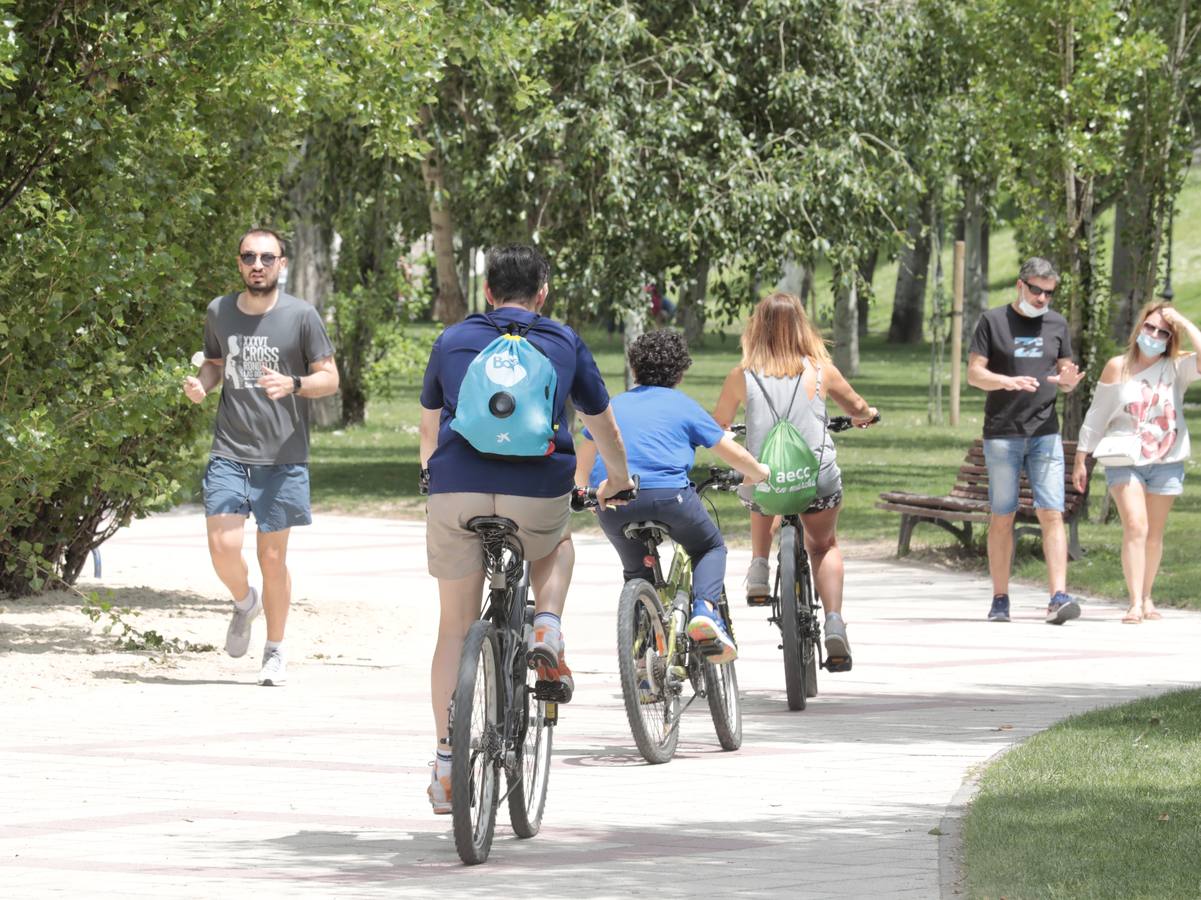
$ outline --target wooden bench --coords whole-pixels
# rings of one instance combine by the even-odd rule
[[[934,496],[902,492],[883,492],[875,507],[900,513],[901,521],[897,552],[898,558],[909,553],[911,535],[917,524],[925,523],[933,524],[955,535],[966,549],[972,546],[972,523],[987,523],[991,517],[988,499],[988,475],[983,452],[983,440],[977,438],[969,449],[950,494],[945,496]],[[1065,508],[1064,519],[1069,535],[1068,552],[1070,560],[1080,559],[1084,552],[1078,540],[1077,523],[1087,513],[1088,483],[1083,493],[1076,491],[1071,479],[1076,449],[1076,442],[1064,441]],[[1023,472],[1020,485],[1018,510],[1015,519],[1015,539],[1022,534],[1042,536],[1027,476]],[[1087,462],[1090,477],[1094,461],[1090,456]]]

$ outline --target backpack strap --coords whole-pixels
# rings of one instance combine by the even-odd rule
[[[524,338],[533,328],[541,318],[540,314],[535,314],[535,318],[531,322],[523,326],[516,322],[511,322],[506,326],[502,326],[492,319],[488,313],[481,313],[482,317],[486,319],[501,335],[516,335]]]
[[[781,421],[788,416],[791,412],[792,407],[795,402],[795,398],[801,382],[799,376],[790,402],[784,417],[780,416],[770,398],[762,382],[758,376],[753,370],[747,369],[746,371],[750,374],[759,388],[771,412],[777,423]]]

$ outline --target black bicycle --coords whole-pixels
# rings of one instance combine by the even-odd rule
[[[553,731],[562,697],[560,683],[537,681],[526,657],[534,610],[529,590],[529,577],[515,523],[508,518],[487,516],[470,519],[466,526],[481,537],[489,589],[481,618],[470,626],[462,651],[457,682],[450,709],[450,737],[453,754],[451,779],[452,811],[456,849],[465,864],[479,864],[488,858],[493,838],[498,802],[507,798],[512,828],[518,837],[529,838],[538,833],[546,800]],[[507,791],[500,796],[499,773],[505,770]]]
[[[568,699],[561,682],[538,680],[528,653],[533,631],[534,603],[530,596],[529,571],[514,521],[505,517],[485,516],[469,519],[466,527],[481,537],[488,591],[481,618],[471,625],[463,645],[456,686],[449,711],[450,741],[453,750],[451,800],[456,849],[465,864],[479,864],[488,858],[494,834],[496,809],[507,798],[512,827],[517,837],[528,838],[538,834],[545,806],[554,729],[558,719],[558,705]],[[508,789],[500,796],[499,773],[503,768]],[[637,492],[636,488],[616,495],[620,499],[633,499]]]
[[[820,601],[813,579],[811,562],[804,544],[802,522],[799,514],[783,515],[778,540],[778,563],[773,594],[761,602],[747,602],[753,606],[772,606],[769,621],[780,629],[782,640],[780,647],[783,651],[787,700],[790,711],[805,710],[808,699],[818,695],[817,672],[819,667],[835,672],[851,671],[852,659],[850,655],[825,658],[821,642]],[[836,433],[852,428],[852,418],[845,416],[829,418],[827,429]],[[880,417],[876,415],[870,422],[878,422]]]
[[[697,643],[685,632],[691,606],[692,561],[681,548],[674,553],[668,573],[665,577],[658,547],[671,536],[666,525],[653,521],[630,522],[622,528],[625,536],[644,545],[652,579],[635,578],[625,583],[619,602],[617,632],[619,673],[627,716],[636,745],[650,764],[670,761],[677,747],[681,717],[698,697],[706,698],[720,746],[726,751],[738,750],[742,740],[741,708],[735,662],[713,663],[708,660],[723,651],[716,641]],[[744,478],[739,472],[719,467],[709,467],[709,477],[696,487],[702,498],[709,489],[734,491]],[[735,634],[724,587],[717,605],[732,639]],[[572,506],[581,509],[597,505],[583,489],[578,489]],[[680,704],[684,684],[691,684],[693,695],[684,705]]]

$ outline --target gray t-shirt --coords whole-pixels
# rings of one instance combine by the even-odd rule
[[[212,454],[246,464],[263,465],[305,464],[309,455],[309,399],[293,395],[272,401],[257,384],[265,366],[286,375],[307,375],[312,362],[333,356],[333,348],[316,308],[281,291],[275,305],[263,315],[244,314],[237,306],[237,293],[214,298],[207,309],[204,342],[205,358],[224,360],[223,385],[216,417]]]

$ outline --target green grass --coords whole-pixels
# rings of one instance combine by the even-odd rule
[[[872,333],[862,344],[860,373],[852,380],[857,390],[883,413],[881,427],[846,433],[837,439],[846,495],[839,530],[843,541],[895,542],[899,516],[873,508],[879,492],[900,489],[941,494],[950,488],[968,443],[981,433],[983,393],[964,386],[959,427],[927,425],[930,346],[897,347],[885,343],[896,273],[896,264],[878,268],[870,320]],[[397,399],[370,403],[366,426],[343,431],[317,431],[313,437],[313,496],[315,505],[326,510],[377,515],[420,515],[422,504],[416,493],[420,378],[415,376],[397,387]],[[1192,479],[1169,517],[1166,550],[1154,597],[1165,605],[1201,607],[1195,585],[1201,577],[1201,565],[1192,549],[1201,543],[1201,496],[1197,489],[1198,464],[1190,461],[1186,467]],[[1201,316],[1201,171],[1194,171],[1181,197],[1175,225],[1176,242],[1173,279],[1179,308],[1193,320]],[[1081,540],[1088,556],[1069,566],[1069,589],[1118,599],[1126,595],[1119,558],[1121,530],[1116,518],[1107,525],[1092,521],[1081,526]],[[711,410],[725,376],[740,356],[735,328],[728,333],[709,333],[703,345],[691,349],[695,362],[681,387]],[[998,228],[991,239],[992,305],[1008,302],[1019,261],[1011,231]],[[913,535],[916,558],[952,559],[958,567],[985,569],[984,554],[961,555],[951,535],[924,525]],[[610,387],[619,390],[623,370],[620,337],[597,330],[584,334]],[[730,494],[716,498],[723,530],[733,541],[744,540],[747,532],[747,517]],[[1017,578],[1039,583],[1046,577],[1035,540],[1025,538],[1019,547]],[[1106,489],[1100,472],[1092,483],[1094,517]],[[1196,439],[1201,440],[1196,398],[1186,413]],[[818,272],[817,289],[828,296],[828,275]],[[950,289],[950,246],[946,246],[944,265]],[[699,467],[714,461],[704,450],[698,456]],[[580,514],[576,526],[587,527],[590,518]]]
[[[1030,739],[989,768],[967,817],[964,834],[968,895],[974,898],[1082,898],[1201,897],[1201,692],[1188,690],[1074,717]]]

